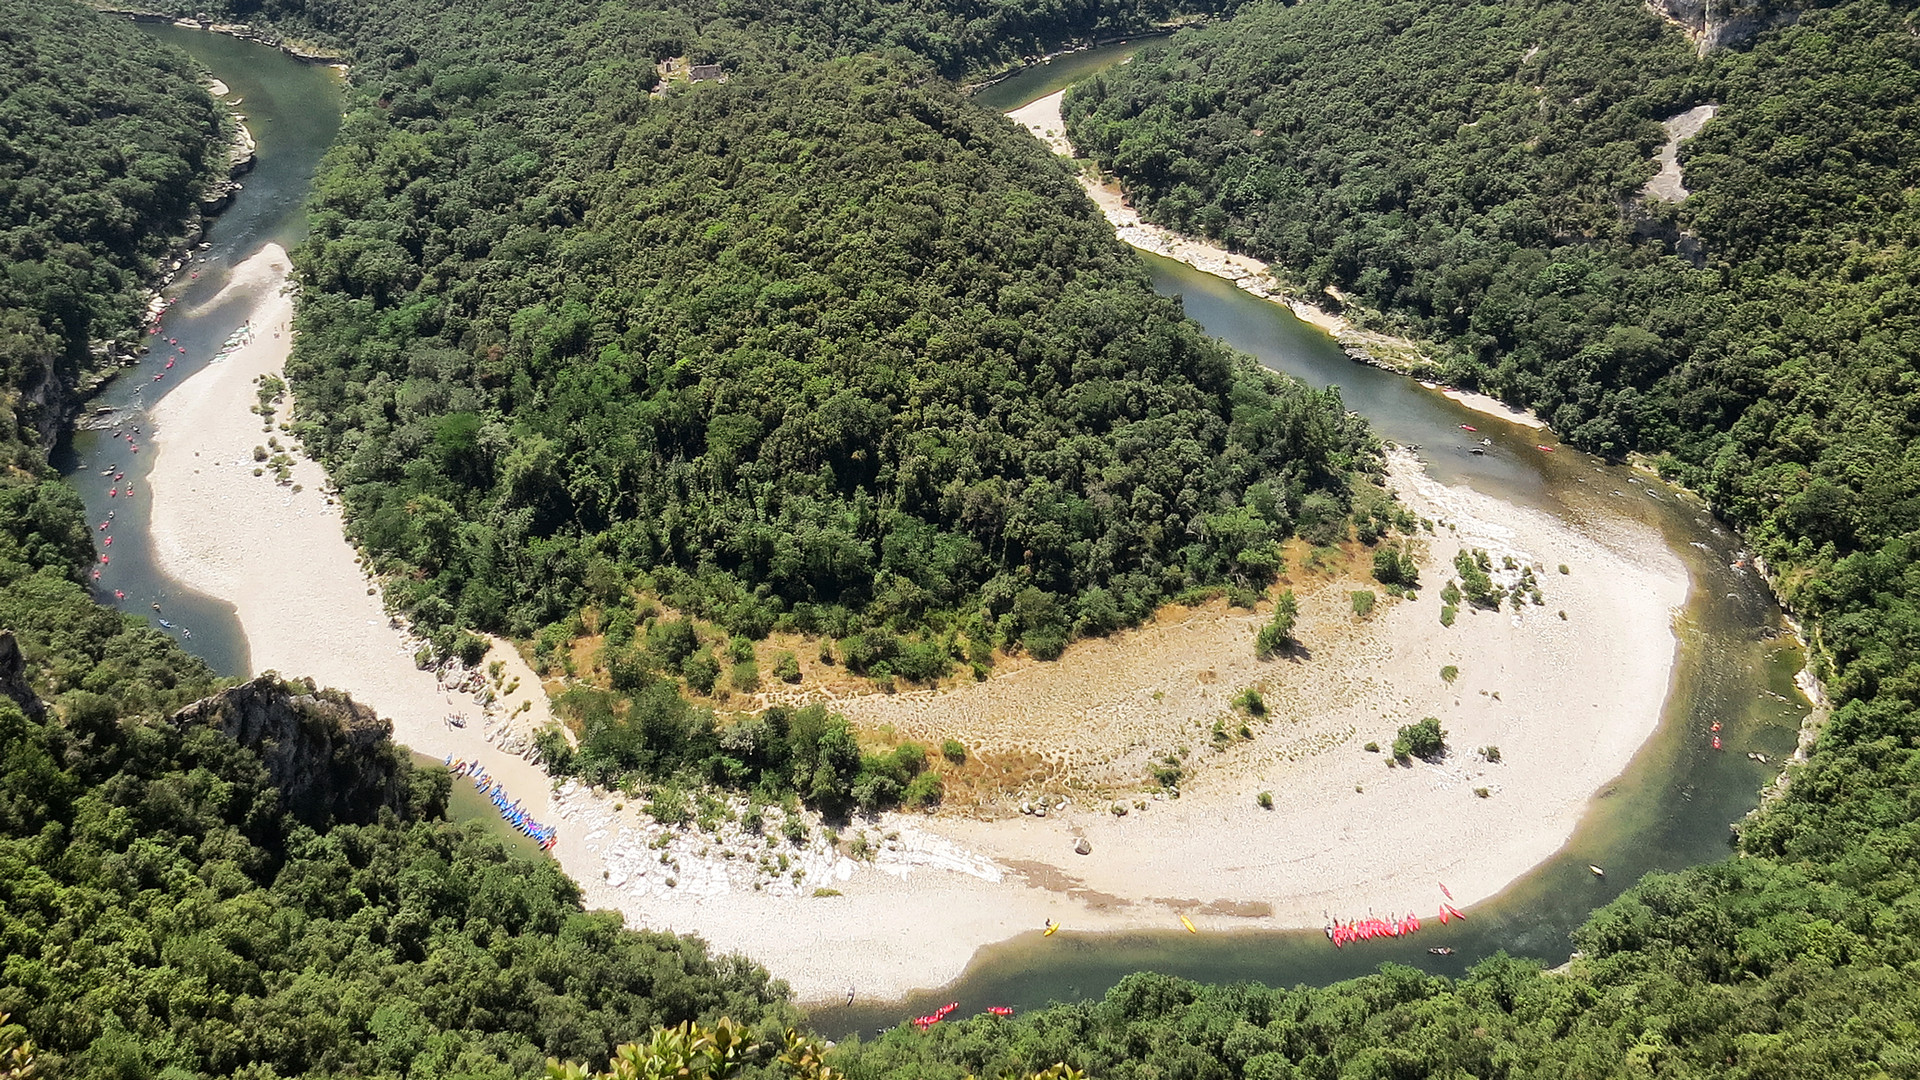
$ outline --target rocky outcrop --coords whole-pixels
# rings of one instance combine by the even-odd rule
[[[203,214],[217,214],[228,208],[242,187],[239,177],[252,170],[257,160],[256,141],[244,122],[244,118],[236,116],[233,134],[228,147],[228,166],[225,177],[215,177],[200,198],[200,209]]]
[[[283,805],[299,819],[317,827],[333,822],[363,823],[377,819],[382,808],[406,814],[412,768],[404,752],[391,741],[391,724],[338,691],[316,691],[311,681],[284,682],[270,673],[181,709],[170,721],[182,730],[195,726],[213,727],[257,754],[282,794]]]
[[[26,676],[24,657],[12,631],[0,631],[0,694],[14,701],[31,718],[38,720],[44,717],[44,706],[33,690]]]
[[[1780,0],[1648,0],[1648,6],[1656,14],[1681,28],[1702,55],[1719,48],[1741,44],[1764,30],[1791,23],[1797,19],[1799,12],[1794,4]]]

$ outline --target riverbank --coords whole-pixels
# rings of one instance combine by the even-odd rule
[[[293,297],[286,278],[291,264],[284,250],[271,243],[235,268],[220,294],[195,308],[210,311],[237,296],[253,300],[246,319],[252,338],[173,389],[151,412],[151,534],[159,568],[181,584],[234,605],[256,672],[274,670],[346,691],[393,722],[396,740],[431,757],[479,761],[541,820],[548,820],[549,780],[538,766],[489,742],[498,726],[474,698],[474,691],[443,687],[436,673],[414,665],[418,643],[389,617],[342,530],[339,508],[319,465],[299,453],[286,432],[262,430],[257,383],[263,376],[280,374],[290,349]],[[292,457],[288,482],[278,482],[269,463],[256,459],[275,453],[271,438]],[[515,671],[531,687],[539,684],[523,666]],[[449,725],[449,714],[461,715],[465,727]]]
[[[1036,931],[1048,918],[1074,931],[1177,930],[1183,914],[1204,930],[1313,928],[1332,916],[1437,911],[1444,882],[1462,907],[1492,896],[1565,845],[1594,795],[1622,771],[1659,722],[1678,645],[1671,622],[1688,589],[1687,574],[1654,531],[1615,523],[1599,534],[1428,477],[1410,454],[1394,456],[1391,480],[1406,506],[1438,524],[1420,548],[1422,595],[1355,617],[1349,593],[1373,583],[1295,564],[1288,577],[1301,599],[1299,656],[1257,661],[1251,639],[1268,612],[1173,608],[1142,629],[1074,645],[1063,658],[948,691],[848,697],[833,704],[863,729],[931,742],[957,737],[983,767],[1025,762],[1046,815],[890,815],[844,828],[838,853],[816,840],[793,861],[807,876],[789,888],[750,883],[740,870],[765,853],[757,838],[690,832],[667,838],[634,807],[617,811],[580,793],[562,801],[595,862],[566,861],[594,905],[619,909],[637,924],[700,934],[722,951],[741,951],[790,981],[803,1002],[828,1002],[847,990],[889,999],[956,979],[980,946]],[[1544,603],[1496,613],[1462,610],[1452,627],[1441,625],[1439,592],[1461,547],[1487,549],[1501,579],[1505,558],[1533,569]],[[1391,768],[1365,744],[1390,745],[1399,725],[1439,717],[1450,745],[1443,760]],[[1171,755],[1182,766],[1179,797],[1157,793],[1149,771]],[[1232,698],[1253,686],[1271,709],[1265,721],[1234,711]],[[839,856],[858,845],[876,849],[872,861]]]
[[[1249,294],[1289,308],[1296,318],[1331,335],[1356,362],[1366,363],[1415,376],[1424,376],[1436,367],[1416,341],[1361,328],[1346,318],[1290,293],[1273,274],[1269,263],[1145,221],[1129,203],[1117,182],[1099,180],[1084,172],[1079,175],[1083,187],[1124,242],[1137,249],[1174,260],[1229,281]],[[1066,136],[1061,110],[1065,89],[1008,112],[1008,118],[1025,127],[1061,157],[1074,158],[1074,150]],[[1422,381],[1422,385],[1445,395],[1474,411],[1539,430],[1547,424],[1528,410],[1515,409],[1490,396]]]
[[[413,664],[415,643],[389,621],[346,541],[318,465],[295,457],[287,486],[254,474],[254,446],[265,446],[254,380],[279,371],[290,345],[285,253],[270,247],[237,269],[223,296],[252,296],[253,340],[173,391],[154,412],[154,539],[161,564],[184,583],[234,603],[258,668],[305,674],[348,691],[393,720],[399,741],[429,754],[480,760],[540,817],[561,825],[560,861],[592,905],[619,909],[636,925],[701,934],[720,951],[741,951],[790,981],[803,1001],[895,996],[955,979],[980,946],[1028,933],[1050,918],[1075,930],[1174,929],[1183,913],[1205,930],[1317,927],[1327,914],[1435,910],[1442,881],[1463,907],[1493,894],[1563,845],[1593,794],[1617,774],[1657,723],[1673,658],[1672,609],[1685,596],[1686,578],[1652,532],[1581,533],[1545,516],[1429,480],[1407,456],[1394,458],[1393,480],[1408,508],[1438,523],[1421,556],[1424,595],[1354,617],[1347,595],[1362,582],[1297,566],[1290,575],[1303,600],[1300,658],[1259,663],[1250,642],[1263,616],[1210,608],[1169,612],[1145,629],[1074,647],[1058,664],[1036,665],[945,694],[871,695],[838,703],[861,726],[922,738],[960,737],[980,762],[1035,756],[1058,773],[1045,818],[1014,814],[996,820],[895,815],[851,827],[835,847],[818,830],[803,849],[752,838],[752,859],[788,857],[780,887],[739,877],[748,842],[684,831],[653,847],[660,831],[618,798],[571,789],[550,804],[540,769],[489,744],[479,724],[451,729],[441,718],[462,701]],[[1500,614],[1463,612],[1452,628],[1439,624],[1437,592],[1460,545],[1536,567],[1546,604]],[[1428,714],[1442,719],[1453,751],[1441,763],[1390,769],[1364,742],[1390,743],[1396,727]],[[1248,686],[1261,688],[1274,712],[1239,736],[1229,700]],[[1169,754],[1182,761],[1181,798],[1152,798],[1145,770]],[[1213,720],[1231,721],[1223,749],[1211,749]],[[853,855],[862,830],[873,857]],[[1498,765],[1476,751],[1500,746]]]

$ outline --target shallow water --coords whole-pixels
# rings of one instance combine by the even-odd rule
[[[152,350],[137,366],[121,373],[86,407],[89,413],[105,405],[113,410],[82,422],[107,424],[103,429],[80,428],[55,451],[55,466],[76,483],[99,542],[112,535],[113,545],[96,544],[109,558],[93,588],[98,599],[161,624],[222,674],[238,677],[250,674],[247,644],[231,606],[178,585],[157,569],[147,528],[151,508],[145,483],[151,460],[147,410],[187,376],[205,366],[244,319],[254,297],[238,292],[210,310],[198,310],[223,289],[232,267],[270,241],[291,247],[305,235],[304,205],[319,159],[339,126],[342,81],[333,69],[297,62],[273,49],[227,37],[160,24],[140,25],[157,41],[183,49],[227,83],[257,142],[257,163],[231,208],[207,223],[207,251],[198,251],[166,293],[176,304],[163,319],[161,334],[146,338]]]
[[[1009,111],[1065,88],[1072,84],[1124,61],[1146,45],[1166,39],[1167,35],[1144,35],[1127,40],[1064,54],[1028,67],[1004,80],[982,89],[972,95],[973,100],[986,107],[1004,111]]]

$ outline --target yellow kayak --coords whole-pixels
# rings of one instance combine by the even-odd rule
[[[1180,920],[1189,933],[1197,933],[1197,929],[1187,916],[1183,914],[1180,916]]]
[[[1043,933],[1043,937],[1051,936],[1060,928],[1059,924],[1054,924],[1047,926]]]

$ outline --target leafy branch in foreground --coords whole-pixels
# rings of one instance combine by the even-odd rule
[[[591,1071],[581,1065],[548,1059],[547,1080],[722,1080],[740,1075],[743,1068],[770,1058],[784,1069],[782,1074],[795,1080],[845,1080],[846,1074],[826,1064],[822,1045],[790,1028],[777,1055],[770,1044],[752,1042],[745,1029],[724,1017],[710,1028],[691,1022],[657,1031],[650,1042],[625,1044],[616,1049],[606,1071]],[[1084,1074],[1062,1062],[1049,1068],[1024,1075],[1020,1080],[1085,1080]]]

